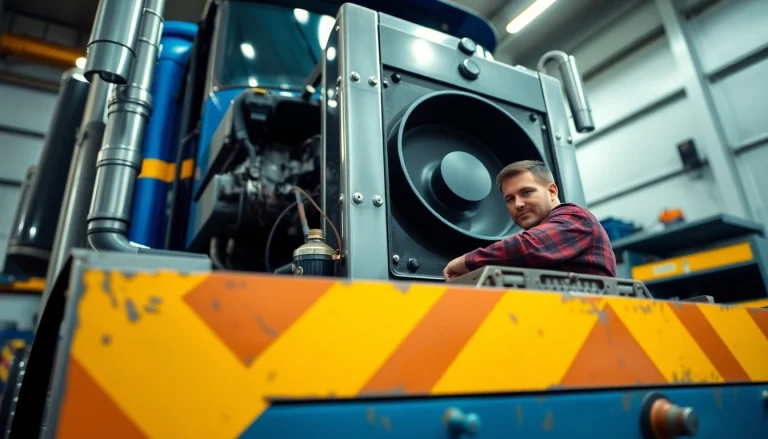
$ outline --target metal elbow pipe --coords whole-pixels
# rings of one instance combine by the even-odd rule
[[[136,58],[137,42],[140,30],[145,0],[100,0],[94,24],[87,48],[86,64],[84,75],[90,82],[94,74],[98,74],[106,82],[118,84],[126,84],[133,69],[133,65]]]
[[[583,81],[578,71],[575,58],[561,51],[551,51],[543,55],[540,60],[537,67],[540,72],[546,73],[546,64],[551,61],[557,61],[559,70],[563,83],[568,101],[577,131],[581,133],[585,133],[593,131],[595,127],[590,106],[585,95]]]
[[[108,115],[103,144],[98,155],[96,177],[86,233],[91,246],[97,250],[136,252],[136,247],[130,244],[127,238],[134,188],[141,166],[141,147],[146,126],[152,111],[152,98],[150,90],[158,57],[160,37],[163,25],[162,12],[166,0],[146,0],[140,33],[136,50],[137,59],[127,84],[114,87],[108,106]]]

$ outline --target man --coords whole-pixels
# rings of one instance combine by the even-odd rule
[[[449,280],[487,265],[496,265],[553,270],[616,277],[616,261],[607,234],[596,218],[588,210],[570,203],[561,203],[558,197],[558,189],[550,170],[541,161],[520,161],[507,166],[498,174],[496,182],[502,193],[510,214],[517,225],[525,230],[497,242],[485,248],[481,248],[461,256],[448,263],[443,272],[445,279]]]

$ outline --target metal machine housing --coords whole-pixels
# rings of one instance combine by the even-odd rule
[[[414,234],[402,233],[401,221],[393,213],[393,196],[390,164],[387,158],[388,131],[411,102],[434,91],[450,90],[480,96],[503,108],[525,131],[538,152],[538,156],[518,158],[542,160],[550,166],[561,191],[561,200],[585,206],[585,199],[569,129],[564,97],[558,80],[549,76],[475,56],[460,48],[465,41],[388,15],[350,4],[341,7],[323,58],[323,208],[333,222],[340,226],[344,257],[340,275],[353,278],[386,279],[397,277],[424,279],[441,279],[440,272],[449,259],[474,248],[447,245],[430,251]],[[461,64],[470,59],[480,68],[480,74],[473,80],[461,75]],[[410,52],[416,46],[431,54],[428,61]],[[396,86],[405,89],[410,96],[390,98]],[[423,257],[428,263],[406,264],[417,257]],[[403,84],[394,84],[393,74],[398,74]],[[331,246],[335,246],[331,234],[325,232]],[[420,93],[413,90],[416,86],[424,87]],[[401,269],[411,264],[418,269]]]

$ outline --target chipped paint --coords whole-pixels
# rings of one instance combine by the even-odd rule
[[[722,410],[723,404],[723,397],[722,390],[721,388],[713,387],[712,389],[713,397],[718,408]]]
[[[517,317],[514,314],[510,313],[509,312],[509,317],[512,322],[514,323],[518,323]]]
[[[108,346],[111,342],[111,338],[109,334],[103,334],[101,338],[101,344],[104,346]]]
[[[392,431],[392,425],[391,421],[388,416],[383,416],[380,421],[382,426],[383,427],[385,431],[390,432]]]
[[[366,411],[366,415],[368,423],[371,424],[375,424],[376,420],[376,414],[375,409],[369,407]]]
[[[652,311],[652,306],[649,304],[645,304],[647,305],[641,305],[638,307],[640,312],[644,313],[645,314],[650,314]]]
[[[634,391],[630,391],[625,393],[622,395],[622,407],[624,412],[628,412],[630,411],[632,406],[632,402],[635,396],[635,392]]]
[[[597,316],[599,322],[603,325],[607,325],[608,319],[607,313],[599,308],[598,304],[593,301],[585,301],[591,307],[587,312],[588,314]]]
[[[393,287],[403,293],[407,294],[409,290],[410,286],[410,284],[403,282],[393,282]]]
[[[159,313],[158,312],[158,308],[150,304],[146,304],[148,305],[144,305],[143,310],[148,313],[153,314]]]
[[[111,287],[110,276],[104,276],[102,284],[102,292],[109,297],[112,308],[118,308],[118,300]]]
[[[154,305],[158,305],[162,303],[162,298],[158,296],[150,296],[149,298],[149,302]]]
[[[267,325],[260,316],[256,316],[256,320],[258,325],[263,332],[268,336],[271,338],[275,338],[279,335],[277,331]]]
[[[516,406],[516,418],[518,427],[523,427],[523,409],[522,405],[518,404]]]
[[[214,299],[211,304],[212,309],[215,311],[219,311],[221,308],[221,303],[218,299]]]
[[[228,289],[234,289],[235,287],[235,282],[232,280],[227,280],[225,283],[225,288]]]
[[[542,428],[545,432],[549,432],[553,430],[554,428],[554,415],[552,411],[551,410],[546,413],[544,420],[542,424]]]
[[[134,322],[138,321],[140,318],[140,316],[132,298],[126,298],[124,304],[127,317],[129,321]]]

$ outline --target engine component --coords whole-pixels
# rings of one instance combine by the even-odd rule
[[[189,248],[194,251],[206,251],[213,237],[220,237],[219,241],[228,243],[228,250],[239,249],[240,255],[229,254],[227,259],[234,261],[231,267],[259,271],[271,271],[270,258],[265,252],[265,246],[275,250],[275,267],[292,260],[291,250],[305,242],[301,228],[292,227],[293,221],[280,221],[295,210],[294,186],[306,188],[310,194],[319,192],[320,181],[320,110],[318,101],[305,101],[297,97],[275,95],[249,90],[238,95],[233,101],[211,141],[211,165],[203,177],[195,195],[196,209],[194,235]],[[283,233],[276,233],[277,227],[286,227]]]
[[[88,44],[85,71],[85,76],[90,82],[94,74],[100,75],[102,79],[108,82],[118,84],[126,84],[131,73],[136,55],[135,51],[140,28],[145,0],[100,0],[91,36]],[[147,1],[150,10],[152,0]]]
[[[335,265],[334,256],[337,252],[326,244],[324,238],[322,229],[310,229],[309,232],[307,242],[294,251],[293,256],[294,274],[297,276],[335,276]]]
[[[82,75],[82,70],[74,68],[69,70],[62,76],[60,93],[51,120],[36,173],[28,196],[30,201],[19,214],[8,245],[7,259],[29,276],[45,277],[53,245],[69,169],[61,163],[69,163],[73,154],[78,128],[82,119],[90,85]]]
[[[562,201],[586,205],[569,128],[562,87],[555,78],[467,53],[468,43],[405,21],[352,4],[343,5],[327,45],[323,66],[324,95],[323,208],[333,223],[342,224],[343,258],[340,275],[353,278],[442,280],[442,269],[455,256],[490,244],[521,230],[513,223],[493,182],[502,167],[519,160],[541,160],[552,169]],[[591,124],[583,93],[572,93],[584,126]],[[571,83],[566,89],[581,90],[576,65],[568,65]],[[329,246],[336,244],[326,231]]]
[[[495,266],[486,266],[449,281],[454,284],[467,284],[479,287],[490,287],[513,288],[544,291],[552,291],[568,293],[651,298],[651,294],[645,285],[641,282],[630,279],[619,279],[610,277],[546,270],[541,270]]]

